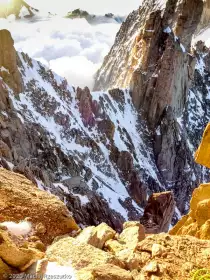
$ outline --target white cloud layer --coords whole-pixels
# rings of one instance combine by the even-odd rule
[[[119,24],[112,23],[91,25],[84,19],[76,19],[72,20],[63,18],[57,16],[52,18],[44,18],[31,22],[23,20],[17,22],[10,18],[10,20],[0,19],[0,28],[6,28],[11,32],[15,42],[15,46],[18,51],[22,51],[29,54],[32,57],[49,66],[54,71],[60,75],[66,77],[70,84],[77,86],[89,86],[91,89],[93,85],[93,76],[103,61],[104,56],[107,54],[114,41],[115,36],[120,27]]]
[[[104,1],[94,0],[79,0],[75,1],[71,0],[61,0],[57,1],[55,0],[51,1],[47,0],[27,0],[27,2],[33,6],[42,10],[49,11],[62,14],[66,14],[68,10],[69,11],[79,8],[86,10],[90,13],[99,14],[104,15],[105,13],[109,13],[111,12],[115,14],[126,15],[132,11],[132,10],[136,10],[141,4],[142,0],[108,0]]]

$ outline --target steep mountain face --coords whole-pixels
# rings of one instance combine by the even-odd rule
[[[208,180],[209,175],[205,169],[195,165],[192,156],[198,146],[203,131],[209,119],[209,85],[208,78],[209,74],[208,49],[200,42],[191,51],[191,43],[193,35],[198,33],[205,26],[209,24],[209,3],[198,0],[192,1],[143,1],[143,3],[139,10],[131,13],[123,24],[116,38],[115,43],[109,53],[105,58],[103,64],[96,77],[95,90],[117,87],[128,87],[135,107],[146,123],[151,133],[151,138],[156,165],[165,188],[174,192],[178,209],[184,214],[188,206],[188,201],[192,191],[201,180]]]
[[[125,220],[138,220],[143,216],[142,220],[148,233],[154,225],[155,232],[162,229],[166,231],[174,210],[174,198],[176,203],[174,222],[187,212],[192,191],[200,182],[209,179],[208,171],[194,163],[193,154],[199,143],[204,128],[209,119],[209,78],[210,74],[208,49],[199,41],[194,50],[190,52],[191,39],[194,32],[198,32],[203,13],[203,1],[168,1],[164,6],[158,1],[154,3],[147,0],[139,10],[130,14],[117,35],[115,43],[98,73],[95,89],[106,89],[114,87],[129,87],[129,89],[115,89],[90,92],[88,88],[75,88],[68,84],[66,80],[58,76],[39,62],[33,60],[25,54],[16,52],[9,31],[0,30],[0,143],[1,165],[24,175],[43,189],[57,195],[73,213],[78,225],[96,225],[101,222],[106,222],[115,229],[120,230]],[[143,209],[147,202],[148,196],[155,192],[166,192],[167,200],[161,198],[153,203],[151,198],[144,214]],[[170,219],[162,220],[165,212]],[[162,214],[156,212],[156,202]],[[152,212],[156,214],[150,220]]]
[[[162,190],[159,173],[156,167],[148,130],[146,124],[142,122],[132,103],[128,90],[111,90],[107,92],[96,92],[90,93],[89,89],[72,88],[67,81],[46,68],[38,62],[31,59],[24,53],[16,53],[10,33],[6,30],[0,30],[1,44],[0,67],[1,87],[1,100],[0,104],[1,116],[0,120],[1,126],[0,130],[2,166],[9,168],[13,164],[12,169],[24,175],[39,186],[59,196],[73,213],[78,223],[95,224],[105,221],[116,229],[120,229],[124,220],[131,219],[139,219],[147,200],[147,195],[153,192]]]

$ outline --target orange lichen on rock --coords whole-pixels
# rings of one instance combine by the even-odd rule
[[[202,140],[200,145],[195,155],[195,159],[196,163],[203,165],[209,168],[210,168],[210,123],[209,123],[206,128],[204,132]]]

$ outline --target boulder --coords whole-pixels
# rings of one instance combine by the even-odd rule
[[[116,254],[116,253],[125,249],[124,243],[120,243],[118,240],[116,240],[110,239],[112,240],[108,240],[105,244],[105,249],[111,252]]]
[[[106,224],[104,223],[101,224],[95,227],[94,226],[85,228],[86,229],[82,230],[76,238],[78,241],[86,243],[91,245],[97,248],[102,249],[106,241],[113,239],[116,233],[113,229]]]
[[[133,249],[137,246],[138,242],[142,241],[145,237],[145,233],[144,226],[137,222],[125,222],[123,226],[123,230],[118,239],[120,243],[124,243],[125,245],[125,247]]]
[[[0,168],[0,222],[8,221],[19,222],[27,218],[32,224],[31,236],[36,236],[46,245],[50,244],[56,236],[62,235],[79,229],[72,216],[66,207],[56,196],[52,195],[47,192],[39,190],[34,184],[22,175]]]
[[[29,266],[38,260],[44,257],[44,253],[43,253],[32,247],[34,246],[32,243],[28,242],[23,238],[11,235],[5,230],[0,229],[0,258],[1,262],[0,265],[1,269],[3,269],[5,273],[8,271],[8,268],[5,266],[8,265],[13,268],[15,268],[21,271],[22,271],[26,270]],[[12,270],[11,267],[10,270]]]
[[[117,266],[109,264],[103,264],[105,265],[101,265],[94,269],[93,270],[92,274],[93,274],[95,280],[131,280],[133,279],[131,273]]]
[[[172,192],[165,192],[161,193],[155,193],[151,195],[145,208],[143,217],[141,219],[141,223],[144,225],[146,233],[155,233],[168,232],[170,224],[171,224],[172,218],[174,214],[175,206],[174,196]]]
[[[56,262],[63,266],[71,264],[72,268],[80,274],[86,275],[87,270],[88,274],[101,265],[109,264],[117,266],[123,268],[125,265],[112,254],[108,252],[105,252],[93,246],[79,241],[71,237],[65,237],[50,245],[47,250],[46,256],[50,262]]]

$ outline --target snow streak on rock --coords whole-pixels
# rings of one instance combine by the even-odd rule
[[[77,91],[63,79],[47,69],[39,62],[29,59],[23,54],[19,54],[20,64],[20,71],[24,79],[25,91],[17,97],[11,92],[11,98],[22,122],[33,123],[40,124],[49,136],[50,141],[53,149],[57,148],[52,144],[55,142],[67,156],[73,156],[76,162],[81,162],[92,171],[93,176],[88,182],[89,188],[92,189],[95,182],[97,185],[97,192],[101,194],[108,202],[111,208],[120,213],[126,219],[128,219],[128,214],[122,204],[129,196],[128,191],[128,182],[122,179],[121,174],[116,166],[110,158],[110,147],[115,146],[119,152],[129,152],[132,156],[134,166],[138,171],[143,183],[147,185],[148,180],[152,180],[160,188],[161,184],[158,178],[158,171],[155,164],[152,148],[148,140],[149,134],[145,124],[140,122],[140,118],[133,106],[131,100],[128,90],[120,91],[123,102],[118,102],[107,92],[92,92],[93,103],[98,105],[100,108],[98,116],[94,115],[95,123],[91,126],[87,126],[82,118],[80,111],[80,104],[77,95]],[[101,133],[98,128],[102,117],[109,120],[112,124],[114,129],[113,140]],[[140,214],[142,211],[139,205],[132,199],[132,205]],[[88,198],[77,195],[83,204],[88,203]],[[43,188],[42,184],[39,181],[39,185]],[[65,175],[61,173],[61,177]]]

